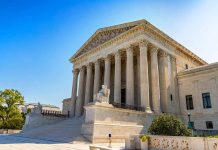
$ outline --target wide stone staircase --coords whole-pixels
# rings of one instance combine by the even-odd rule
[[[18,136],[36,139],[52,141],[56,142],[71,143],[89,143],[87,139],[84,138],[81,134],[81,130],[82,124],[84,121],[84,117],[77,117],[73,118],[70,118],[66,120],[61,121],[57,123],[42,126],[32,129],[25,130],[18,134],[15,135]]]

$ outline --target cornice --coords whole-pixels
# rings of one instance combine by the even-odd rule
[[[218,70],[218,61],[217,63],[213,63],[208,65],[201,66],[196,68],[189,69],[178,73],[177,75],[179,79],[180,78],[190,76],[197,73],[197,74],[201,74],[205,73],[212,72],[215,70]]]
[[[157,28],[150,23],[148,22],[147,21],[146,26],[144,26],[144,31],[147,33],[153,34],[154,37],[155,35],[155,39],[157,39],[162,42],[162,44],[168,47],[169,45],[175,48],[176,48],[176,51],[178,54],[183,53],[187,56],[188,56],[194,59],[203,65],[208,63],[206,62],[199,57],[183,46],[173,39]],[[166,45],[167,43],[168,45]]]

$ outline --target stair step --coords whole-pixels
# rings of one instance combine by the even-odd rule
[[[78,143],[89,143],[86,139],[82,137],[80,133],[82,125],[83,121],[84,123],[84,118],[82,117],[80,118],[69,118],[71,119],[61,121],[58,123],[46,125],[36,128],[32,129],[28,129],[21,132],[22,133],[17,134],[17,136],[29,137],[30,138],[41,139],[59,142]]]

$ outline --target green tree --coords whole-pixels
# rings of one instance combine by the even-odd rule
[[[31,112],[31,109],[29,107],[27,110],[27,114]]]
[[[21,94],[21,93],[16,90],[12,89],[5,89],[4,91],[0,91],[0,118],[2,122],[2,128],[7,129],[21,129],[23,124],[24,120],[21,113],[20,113],[18,109],[18,105],[23,105],[24,103],[24,98]]]
[[[177,136],[190,136],[191,134],[191,132],[182,121],[175,116],[173,115],[167,114],[163,114],[155,118],[152,122],[151,126],[149,128],[148,132],[154,135],[160,135]]]

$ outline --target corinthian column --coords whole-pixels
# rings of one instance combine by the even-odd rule
[[[110,88],[110,80],[111,66],[111,62],[110,57],[106,57],[105,60],[105,68],[104,81],[104,85],[106,85],[109,90]]]
[[[82,107],[84,99],[85,85],[85,67],[82,67],[80,70],[80,75],[79,86],[79,90],[78,97],[76,103],[76,116],[81,116],[82,114],[83,109]]]
[[[115,73],[114,88],[114,101],[117,103],[121,103],[121,57],[119,52],[118,51],[115,55]]]
[[[156,113],[160,113],[160,91],[159,78],[158,61],[158,57],[157,52],[158,54],[158,48],[154,47],[151,50],[151,78],[151,84],[152,92],[151,90],[152,95],[153,107],[154,112]]]
[[[160,61],[159,59],[160,63],[159,62],[160,66],[160,72],[159,70],[160,74],[160,94],[161,108],[162,112],[168,112],[168,98],[169,98],[168,94],[169,86],[169,81],[168,64],[168,57],[167,59],[168,55],[163,51],[160,51]]]
[[[93,75],[92,72],[92,64],[88,64],[90,65],[87,65],[87,71],[86,84],[85,99],[85,105],[89,103],[91,99],[91,89],[92,91],[91,83],[92,81],[91,80]]]
[[[95,68],[94,83],[94,88],[93,99],[95,102],[97,94],[99,92],[100,84],[100,62],[97,60],[95,63]]]
[[[127,58],[126,73],[126,78],[127,76],[126,81],[126,104],[129,105],[134,105],[134,72],[133,67],[134,69],[133,60],[133,49],[130,45],[130,47],[128,47],[126,51],[127,53]]]
[[[77,88],[78,78],[79,70],[78,69],[74,69],[73,72],[73,84],[72,88],[71,103],[72,101],[71,106],[70,115],[73,116],[75,116],[75,109],[76,105],[75,107],[77,95]]]
[[[140,79],[141,87],[140,85],[141,97],[141,106],[146,108],[146,111],[150,113],[151,111],[150,107],[149,94],[149,87],[148,70],[148,66],[147,53],[148,41],[141,41],[139,45],[140,53]]]

